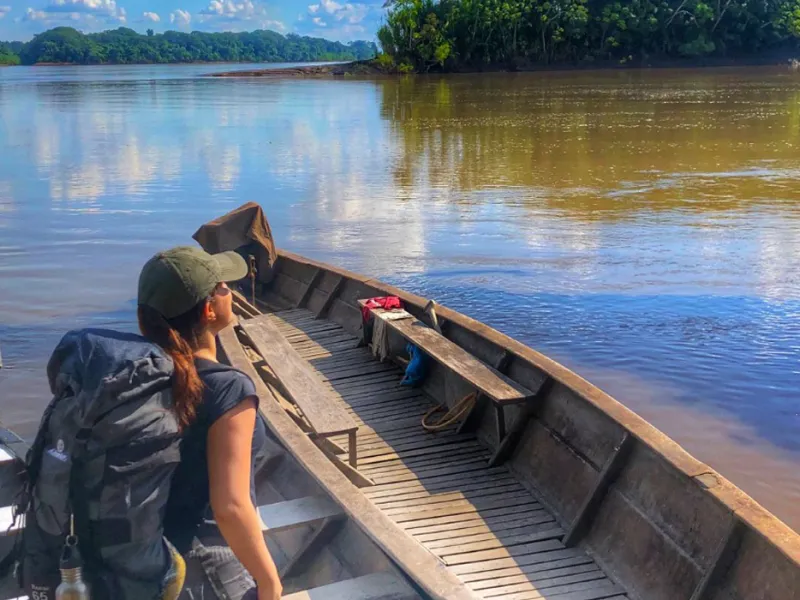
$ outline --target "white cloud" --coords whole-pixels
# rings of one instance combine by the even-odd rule
[[[330,14],[334,14],[343,8],[343,6],[333,0],[321,0],[320,4],[322,8],[326,13]]]
[[[188,26],[191,22],[191,14],[187,11],[181,9],[177,9],[170,14],[170,22],[180,27],[184,27]]]
[[[229,20],[251,20],[262,17],[265,13],[265,9],[251,0],[245,0],[241,2],[235,2],[232,0],[211,0],[207,8],[201,10],[199,14],[207,19],[214,18]]]
[[[337,20],[341,20],[346,19],[347,23],[354,24],[362,23],[369,11],[369,6],[365,4],[352,4],[348,3],[340,13],[336,15]]]
[[[97,13],[109,9],[108,0],[104,2],[101,0],[55,0],[45,8],[45,12],[92,12]],[[115,11],[116,7],[115,2],[113,8]]]
[[[370,10],[370,6],[362,3],[351,3],[341,4],[333,0],[322,0],[317,4],[308,5],[308,14],[315,15],[321,12],[331,16],[335,21],[354,25],[361,23],[366,17]],[[311,21],[318,26],[326,26],[327,22],[317,19],[321,19],[315,16]],[[353,30],[348,33],[354,33]]]
[[[11,6],[7,6],[3,5],[5,6],[0,6],[0,19],[4,18],[11,10]]]
[[[323,37],[344,42],[368,38],[375,25],[371,22],[381,14],[380,5],[357,2],[340,3],[335,0],[320,0],[315,3],[307,6],[307,13],[299,15],[294,28],[297,33]]]
[[[22,18],[16,20],[29,21],[41,21],[49,25],[66,21],[79,22],[91,28],[100,25],[114,23],[125,23],[127,19],[125,8],[118,7],[115,0],[54,0],[40,11],[29,7]]]
[[[222,15],[225,9],[223,3],[216,0],[212,0],[207,8],[200,11],[200,14],[207,15]]]
[[[118,7],[115,0],[55,0],[43,10],[44,12],[51,13],[80,13],[124,21],[126,16],[124,8]]]
[[[286,31],[287,27],[283,22],[268,18],[267,8],[253,0],[211,0],[206,8],[199,12],[199,21],[207,23],[213,28],[224,30],[251,30],[256,28]]]
[[[45,20],[50,17],[45,11],[37,10],[31,9],[33,8],[28,8],[22,20],[29,21]]]
[[[144,12],[143,15],[143,19],[146,21],[150,21],[156,23],[160,22],[161,20],[160,16],[156,13],[152,12]]]
[[[260,27],[263,29],[270,29],[278,31],[283,32],[287,30],[287,26],[283,22],[276,20],[265,20],[260,23]]]

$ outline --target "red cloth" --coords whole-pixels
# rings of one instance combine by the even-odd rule
[[[362,308],[362,317],[365,322],[368,321],[371,310],[375,308],[381,308],[387,310],[403,308],[400,298],[395,296],[389,296],[387,297],[378,297],[367,299]]]

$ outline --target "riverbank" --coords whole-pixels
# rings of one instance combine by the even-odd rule
[[[394,72],[383,68],[374,60],[369,60],[323,65],[313,65],[285,68],[272,68],[249,70],[230,71],[208,74],[212,77],[324,77],[333,76],[337,77],[350,76],[366,76],[389,75]]]
[[[545,64],[521,61],[514,64],[487,64],[477,68],[465,68],[429,71],[436,74],[495,73],[610,70],[635,69],[685,69],[735,67],[786,67],[794,71],[800,70],[800,62],[794,54],[783,53],[767,56],[728,58],[715,57],[691,59],[649,59],[618,61],[588,61],[577,63],[563,63]],[[361,76],[392,76],[401,74],[394,68],[388,68],[375,59],[325,65],[314,65],[286,68],[270,68],[249,70],[229,71],[208,74],[212,77],[306,77],[311,78]]]

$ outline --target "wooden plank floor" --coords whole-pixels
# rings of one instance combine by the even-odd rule
[[[451,430],[434,434],[426,432],[419,422],[434,402],[419,391],[399,386],[402,373],[397,367],[374,360],[368,349],[357,347],[358,339],[334,323],[315,319],[309,310],[297,309],[278,312],[271,317],[291,345],[316,368],[318,374],[359,425],[358,440],[359,470],[376,482],[376,486],[364,489],[364,493],[394,521],[436,556],[477,593],[487,599],[530,600],[627,600],[624,589],[612,582],[581,549],[564,547],[560,540],[564,533],[555,520],[525,487],[504,467],[487,467],[489,453],[472,434],[457,434]],[[346,437],[331,438],[346,447]]]

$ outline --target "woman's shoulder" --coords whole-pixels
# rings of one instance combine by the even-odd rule
[[[255,385],[248,375],[230,366],[201,359],[195,361],[199,375],[205,386],[204,401],[209,409],[211,414],[223,412],[235,406],[247,397],[256,396]]]
[[[252,383],[252,381],[247,374],[235,368],[225,364],[199,358],[195,358],[195,365],[202,380],[210,382],[245,381]]]

